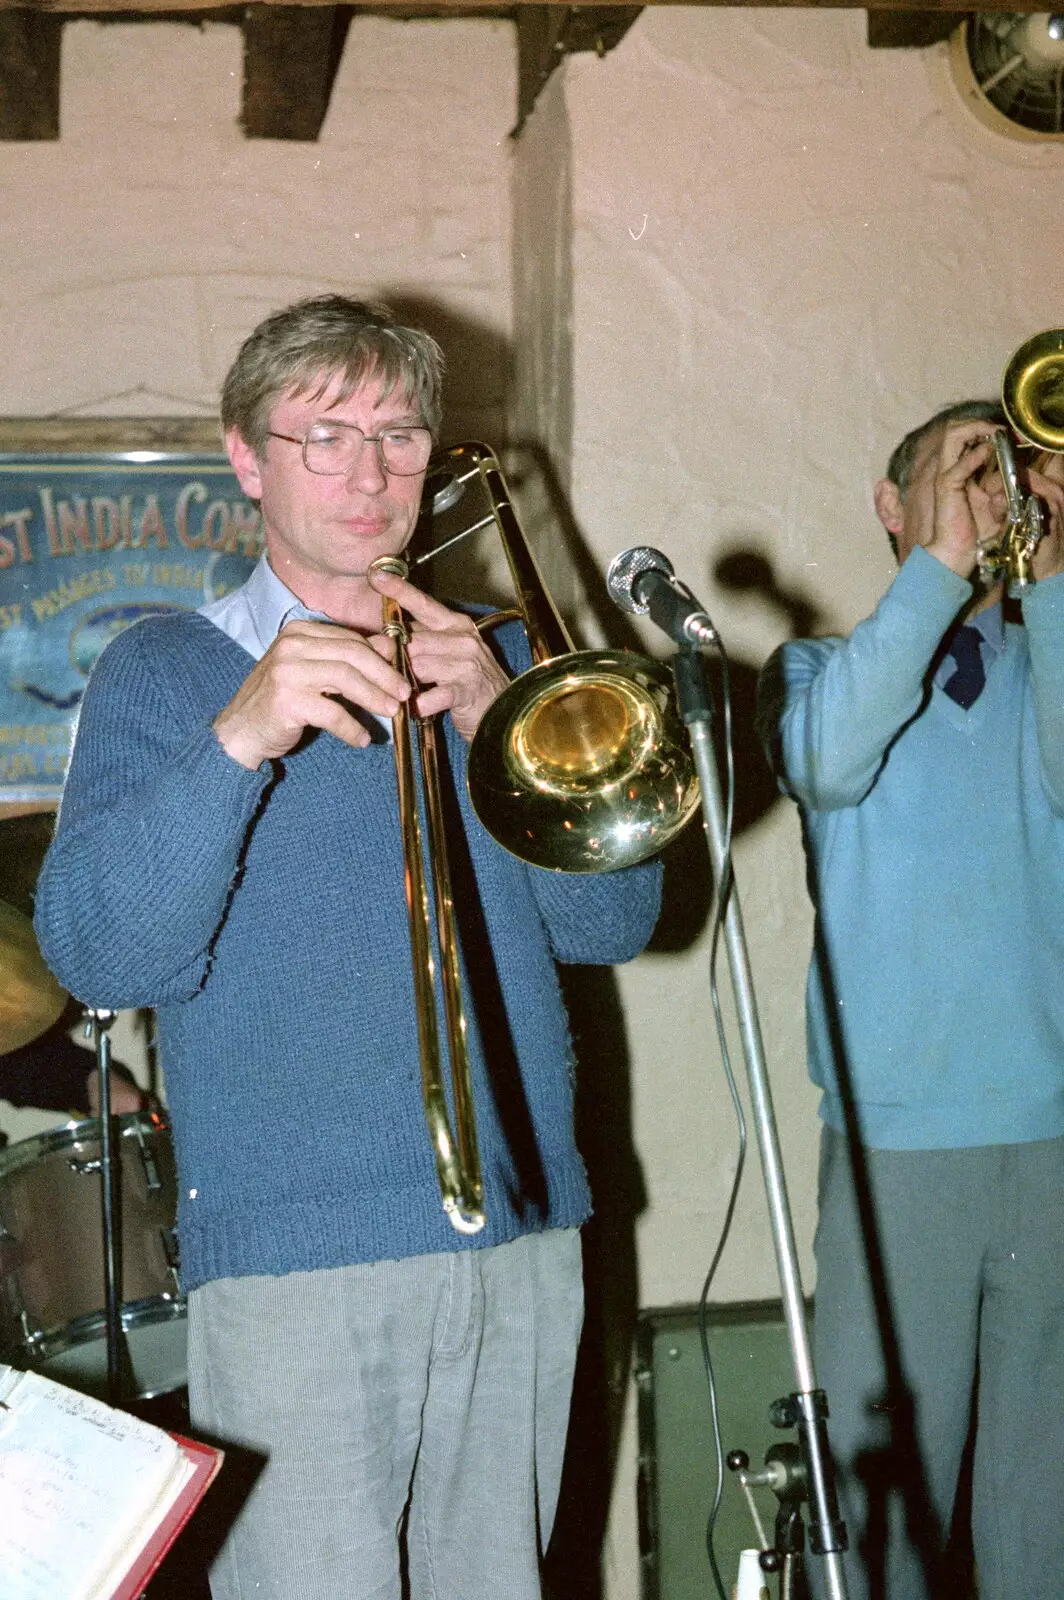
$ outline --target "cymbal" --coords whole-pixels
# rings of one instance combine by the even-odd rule
[[[5,1053],[29,1043],[59,1019],[69,997],[46,965],[38,947],[30,918],[7,902],[0,900],[0,1053]]]
[[[55,827],[55,810],[15,814],[0,810],[0,899],[32,918],[36,881]]]

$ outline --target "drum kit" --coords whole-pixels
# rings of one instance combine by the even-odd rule
[[[156,1109],[110,1117],[108,1013],[89,1013],[100,1075],[101,1117],[76,1119],[0,1150],[0,1361],[37,1370],[72,1387],[118,1403],[167,1395],[185,1386],[185,1301],[178,1286],[175,1226],[176,1174],[168,1123]],[[0,899],[0,1055],[30,1044],[59,1020],[69,1001],[39,954],[29,914],[18,905]]]

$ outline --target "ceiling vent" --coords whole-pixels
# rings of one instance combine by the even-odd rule
[[[1064,141],[1064,14],[975,12],[952,35],[950,49],[955,80],[966,104],[985,124],[1000,133],[1022,140]]]

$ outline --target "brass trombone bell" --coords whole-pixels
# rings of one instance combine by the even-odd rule
[[[639,862],[660,851],[685,825],[699,805],[698,783],[668,666],[651,658],[617,649],[575,651],[526,540],[496,456],[483,444],[467,443],[440,453],[429,466],[429,482],[444,482],[433,503],[445,495],[449,506],[458,498],[447,484],[478,482],[487,502],[487,514],[416,560],[415,566],[477,530],[495,523],[508,563],[518,609],[482,619],[481,628],[519,615],[525,627],[534,664],[496,697],[483,717],[468,751],[467,780],[471,804],[484,827],[505,849],[527,863],[558,872],[603,872]]]
[[[688,820],[699,800],[668,668],[632,652],[605,649],[569,653],[540,664],[518,677],[489,707],[469,749],[468,780],[471,799],[480,821],[504,848],[533,865],[565,872],[600,872],[639,862],[660,851]]]

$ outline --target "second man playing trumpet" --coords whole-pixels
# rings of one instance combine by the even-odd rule
[[[831,1406],[830,1430],[852,1550],[846,1561],[850,1600],[934,1600],[957,1591],[946,1553],[975,1392],[977,1405],[972,1524],[981,1600],[1055,1600],[1064,1563],[1064,1004],[1064,500],[1058,456],[1041,461],[1026,486],[1045,501],[1048,531],[1033,554],[1034,584],[1023,592],[1024,628],[1004,614],[1002,585],[983,586],[977,548],[999,531],[1005,508],[990,436],[1003,419],[995,405],[973,401],[937,414],[902,440],[875,491],[875,507],[895,549],[900,569],[876,610],[846,637],[787,643],[762,675],[761,730],[783,788],[800,806],[817,924],[806,1002],[810,1073],[823,1092],[815,1319],[816,1366]]]

